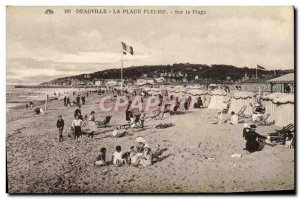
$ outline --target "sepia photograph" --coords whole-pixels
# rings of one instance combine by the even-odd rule
[[[6,186],[8,194],[62,194],[79,193],[83,194],[182,193],[228,194],[241,193],[296,193],[295,140],[295,73],[295,8],[290,6],[78,6],[6,6],[6,13],[6,154]]]

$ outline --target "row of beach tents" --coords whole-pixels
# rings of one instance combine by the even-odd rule
[[[176,86],[172,87],[168,86],[162,87],[143,87],[142,90],[154,96],[159,94],[164,95],[167,91],[169,96],[172,95],[175,97],[190,96],[193,98],[201,97],[205,106],[206,106],[210,109],[222,109],[224,105],[224,102],[230,102],[229,112],[233,111],[237,113],[244,105],[246,108],[243,114],[248,115],[252,114],[253,107],[260,97],[260,101],[265,108],[265,114],[270,114],[266,122],[275,122],[275,126],[284,126],[294,122],[294,94],[288,93],[272,93],[265,95],[259,95],[253,92],[243,91],[237,91],[234,93],[227,93],[223,90],[219,90],[207,91],[199,86],[189,86],[185,87],[181,86]],[[128,91],[132,92],[136,89],[132,88],[129,88]]]

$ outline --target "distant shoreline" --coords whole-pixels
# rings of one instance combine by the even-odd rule
[[[80,86],[82,85],[70,86],[63,86],[61,85],[57,86],[43,85],[10,85],[13,86],[16,88],[97,88],[97,86],[93,85],[84,85]]]

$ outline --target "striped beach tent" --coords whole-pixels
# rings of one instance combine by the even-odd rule
[[[265,108],[265,114],[270,114],[270,115],[267,120],[267,122],[271,123],[271,122],[275,121],[275,117],[277,113],[276,114],[277,108],[277,107],[276,103],[273,103],[273,100],[277,98],[282,97],[286,95],[287,94],[283,93],[275,92],[277,93],[272,93],[265,96],[262,96],[261,100],[262,104]]]
[[[230,112],[235,111],[233,112],[238,113],[244,105],[246,108],[244,114],[246,115],[250,115],[253,113],[253,109],[251,105],[252,105],[256,102],[254,102],[254,98],[256,94],[254,92],[241,91],[234,93],[232,98],[231,101],[229,111]]]
[[[280,97],[276,98],[272,101],[276,106],[276,113],[274,117],[275,121],[275,125],[278,126],[282,127],[292,123],[294,124],[294,94],[285,94],[285,96]]]

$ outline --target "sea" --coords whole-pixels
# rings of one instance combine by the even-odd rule
[[[95,90],[95,88],[74,88],[70,87],[66,88],[43,88],[39,87],[17,88],[13,85],[7,85],[6,88],[6,110],[8,111],[12,109],[14,109],[18,107],[23,108],[25,108],[27,103],[29,106],[29,102],[41,102],[46,100],[46,95],[51,98],[62,98],[65,96],[69,96],[72,101],[73,93],[73,92],[78,93],[82,93],[87,92],[91,90]]]

